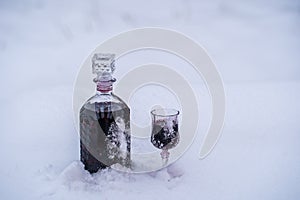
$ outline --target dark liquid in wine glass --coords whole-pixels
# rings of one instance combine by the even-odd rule
[[[153,124],[151,142],[156,148],[161,149],[170,149],[174,147],[178,144],[179,140],[178,123],[175,122],[174,121],[172,126],[164,126],[165,122],[161,121],[158,121]]]

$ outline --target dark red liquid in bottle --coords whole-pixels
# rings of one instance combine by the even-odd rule
[[[101,102],[87,103],[80,109],[80,158],[86,168],[90,173],[94,173],[101,169],[105,168],[117,163],[123,166],[130,168],[130,151],[131,147],[130,140],[131,142],[130,133],[130,111],[126,104],[121,101],[119,102]],[[119,97],[113,96],[117,99]]]

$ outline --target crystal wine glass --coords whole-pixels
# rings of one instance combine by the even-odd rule
[[[168,162],[168,160],[170,153],[167,151],[172,148],[173,148],[178,144],[179,140],[178,123],[178,119],[179,111],[174,109],[155,109],[151,111],[152,123],[152,127],[151,142],[156,148],[161,149],[162,149],[161,156],[163,163],[164,167]]]

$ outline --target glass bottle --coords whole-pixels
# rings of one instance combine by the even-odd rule
[[[94,173],[101,169],[117,164],[122,165],[120,166],[130,168],[130,151],[131,147],[130,128],[130,109],[122,99],[112,93],[113,87],[113,83],[117,80],[111,76],[115,69],[114,62],[115,54],[108,54],[96,53],[92,59],[92,65],[93,73],[98,76],[93,80],[97,86],[96,94],[87,100],[80,110],[80,158],[86,168],[90,173]]]

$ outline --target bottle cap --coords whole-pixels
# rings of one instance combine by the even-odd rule
[[[97,82],[103,80],[107,81],[112,79],[112,75],[115,69],[114,61],[115,55],[116,54],[103,53],[95,53],[92,59],[92,66],[93,74],[97,74],[97,76],[94,80],[94,82]]]

